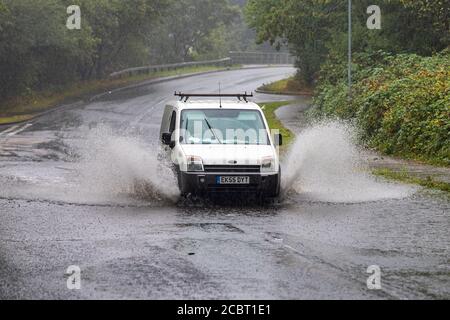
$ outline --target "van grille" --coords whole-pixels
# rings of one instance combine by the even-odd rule
[[[220,173],[257,173],[261,172],[261,167],[257,165],[205,165],[204,168],[205,172]]]

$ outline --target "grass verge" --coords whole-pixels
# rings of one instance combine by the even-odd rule
[[[269,126],[271,130],[279,130],[283,137],[283,146],[280,148],[283,153],[289,146],[295,138],[295,134],[283,125],[281,121],[276,116],[275,112],[278,108],[289,105],[295,103],[295,101],[279,101],[277,102],[269,102],[260,104],[268,122]]]
[[[411,175],[406,169],[399,172],[390,169],[384,168],[382,169],[377,169],[373,171],[374,174],[390,180],[398,181],[410,184],[416,184],[422,186],[426,188],[438,190],[450,193],[450,184],[445,182],[437,181],[431,177],[423,178]]]
[[[33,118],[33,116],[31,115],[17,115],[19,116],[4,117],[0,117],[0,125],[15,123],[26,121],[27,121]]]
[[[80,82],[72,85],[57,89],[39,92],[34,92],[26,96],[13,98],[0,104],[0,124],[6,124],[30,120],[35,115],[61,104],[82,99],[89,96],[99,93],[116,89],[125,86],[139,83],[140,82],[165,77],[212,71],[217,71],[240,68],[236,65],[231,67],[191,67],[175,70],[158,72],[117,79],[91,80],[93,81]]]
[[[303,83],[294,77],[289,78],[285,79],[268,84],[262,86],[257,90],[259,91],[276,94],[299,95],[313,95],[314,89],[311,87]]]

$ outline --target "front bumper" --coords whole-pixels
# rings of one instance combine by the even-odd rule
[[[200,194],[202,195],[210,193],[230,192],[249,193],[254,193],[261,194],[268,197],[278,197],[280,192],[280,173],[271,174],[251,173],[212,173],[198,172],[192,173],[182,172],[178,171],[178,180],[180,189],[182,194]],[[250,183],[245,185],[223,185],[217,184],[217,177],[221,177],[232,176],[242,176],[250,178]]]

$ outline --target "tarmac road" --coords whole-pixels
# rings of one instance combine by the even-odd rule
[[[177,199],[172,179],[159,169],[154,159],[163,107],[176,91],[218,91],[219,81],[224,92],[254,91],[261,84],[284,78],[296,71],[292,68],[281,67],[229,71],[197,76],[138,88],[108,95],[89,103],[71,108],[63,108],[27,124],[0,128],[0,298],[5,299],[359,299],[450,299],[450,267],[449,198],[445,195],[378,181],[366,176],[345,177],[346,159],[338,156],[344,148],[335,150],[337,160],[329,162],[315,161],[312,166],[305,160],[301,169],[310,173],[319,168],[318,181],[309,182],[307,173],[296,192],[291,192],[280,204],[264,206],[233,201],[188,203]],[[346,145],[339,138],[333,143],[335,128],[325,127],[306,133],[297,152],[320,156],[328,147]],[[81,290],[68,290],[66,270],[70,266],[79,266],[81,270]],[[381,290],[368,290],[368,267],[374,265],[381,269]],[[320,173],[340,171],[341,179],[327,179]],[[287,98],[258,95],[254,99],[259,102]],[[291,177],[293,157],[283,173]]]

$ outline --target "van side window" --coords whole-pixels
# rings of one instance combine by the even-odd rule
[[[169,132],[170,133],[172,134],[175,130],[176,128],[176,113],[174,110],[171,117]]]

